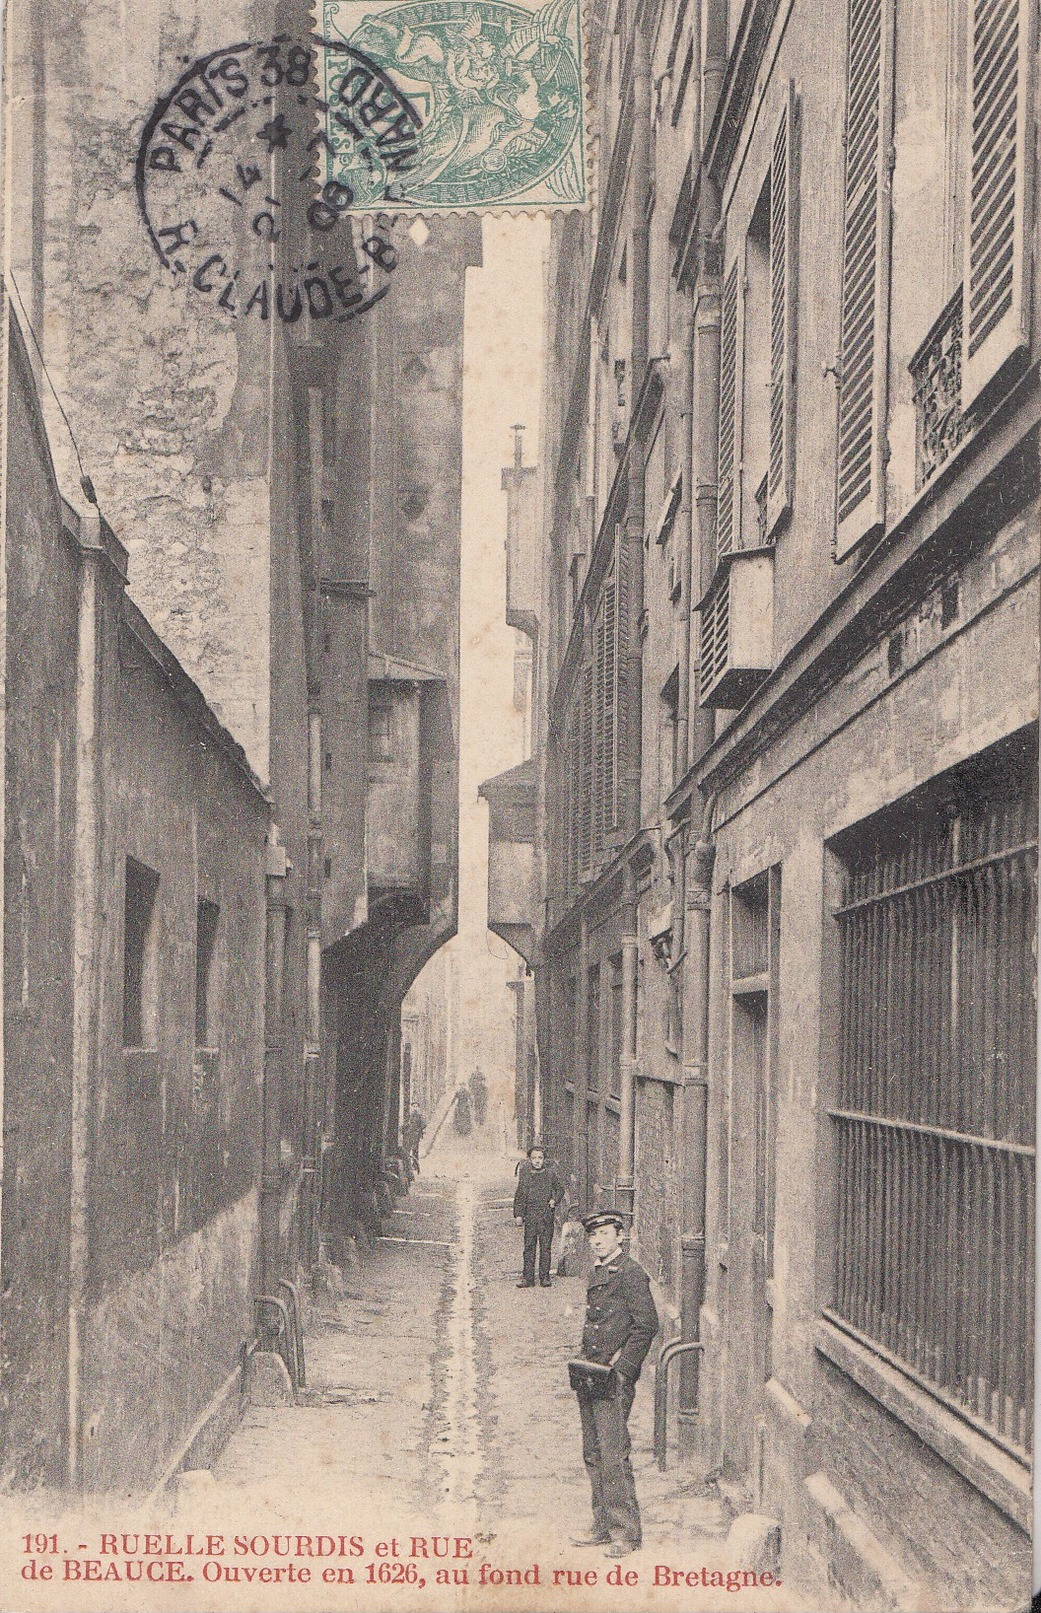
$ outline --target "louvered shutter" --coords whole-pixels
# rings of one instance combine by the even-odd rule
[[[734,262],[723,281],[721,304],[717,522],[716,561],[738,547],[740,535],[740,496],[737,460],[738,447],[737,432],[737,370],[739,298],[738,265]]]
[[[579,760],[578,731],[575,706],[573,702],[568,712],[564,753],[566,775],[564,782],[566,809],[565,833],[566,837],[566,884],[569,889],[576,884],[578,876],[578,798],[577,779]]]
[[[796,105],[794,81],[789,82],[786,107],[774,137],[771,165],[770,210],[770,402],[767,507],[767,537],[772,539],[781,520],[789,514],[791,506],[794,457],[795,352],[796,332],[796,265],[798,214],[796,174]]]
[[[969,193],[964,284],[962,406],[971,404],[1012,354],[1026,345],[1029,337],[1027,276],[1031,189],[1027,146],[1031,0],[975,0],[969,39],[969,71],[971,115]]]
[[[600,657],[601,753],[601,791],[602,821],[605,834],[613,831],[617,822],[617,618],[615,581],[612,576],[605,583],[602,602],[600,629],[601,652]]]
[[[603,695],[606,648],[604,624],[604,595],[601,591],[593,624],[593,860],[597,863],[604,845],[605,813],[605,773],[606,769],[605,732],[606,717]]]
[[[850,0],[849,18],[844,231],[838,413],[836,559],[840,559],[884,521],[884,447],[886,431],[891,203],[889,158],[892,136],[892,0]]]
[[[593,733],[593,668],[591,662],[587,662],[581,673],[581,695],[579,717],[578,823],[579,833],[579,873],[583,875],[591,872],[592,862],[594,735]]]

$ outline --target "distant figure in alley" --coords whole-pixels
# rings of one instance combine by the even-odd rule
[[[414,1173],[419,1174],[419,1146],[425,1131],[425,1120],[418,1104],[412,1103],[405,1125],[403,1141]]]
[[[621,1558],[641,1546],[642,1528],[630,1458],[629,1417],[642,1364],[660,1324],[646,1271],[622,1250],[623,1218],[611,1210],[589,1214],[583,1221],[595,1259],[587,1290],[587,1308],[581,1344],[581,1361],[569,1363],[572,1386],[577,1390],[581,1421],[583,1457],[592,1485],[593,1530],[590,1536],[572,1541],[575,1546],[606,1546],[606,1557]]]
[[[563,1196],[564,1187],[554,1168],[547,1166],[544,1146],[537,1141],[528,1149],[528,1163],[520,1169],[513,1205],[514,1218],[523,1223],[524,1235],[522,1280],[516,1285],[520,1288],[532,1288],[535,1283],[536,1249],[538,1253],[538,1269],[540,1286],[551,1287],[551,1252],[556,1208]]]
[[[476,1068],[471,1075],[469,1082],[469,1088],[472,1104],[475,1123],[480,1127],[484,1124],[487,1111],[487,1085],[481,1068]]]
[[[457,1090],[455,1096],[453,1122],[456,1133],[461,1136],[468,1136],[472,1129],[472,1108],[469,1090],[466,1086],[460,1086]]]

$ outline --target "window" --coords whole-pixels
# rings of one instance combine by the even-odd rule
[[[843,838],[844,892],[837,919],[841,941],[841,1033],[839,1084],[833,1118],[838,1140],[838,1206],[834,1322],[871,1342],[916,1381],[1022,1459],[1030,1447],[1033,1410],[1032,1306],[1035,1104],[1037,789],[1036,741],[1015,739],[923,790]]]
[[[392,761],[394,757],[393,734],[393,707],[389,700],[372,700],[369,710],[369,761]]]
[[[767,542],[765,501],[769,447],[771,351],[770,335],[771,317],[770,255],[771,189],[768,179],[761,192],[746,235],[743,289],[743,377],[739,370],[739,385],[743,379],[743,394],[741,414],[743,448],[738,491],[739,547],[761,547]]]
[[[619,952],[610,958],[610,982],[611,996],[610,1013],[611,1059],[609,1078],[610,1097],[620,1101],[621,1089],[621,1061],[623,1053],[623,980],[622,957]]]
[[[776,1034],[775,1018],[779,973],[780,871],[779,866],[735,889],[732,895],[732,991],[736,1021],[743,1021],[741,1028],[735,1023],[735,1049],[745,1048],[747,1070],[752,1074],[753,1133],[754,1141],[753,1180],[754,1185],[753,1234],[762,1241],[762,1277],[773,1275],[776,1109],[775,1052],[771,1043]]]
[[[126,1047],[153,1047],[156,1043],[157,974],[155,901],[160,878],[152,869],[127,857],[125,873],[123,1003],[123,1042]]]
[[[599,1056],[601,1032],[600,1015],[600,965],[596,964],[588,969],[586,1071],[588,1093],[595,1094],[599,1092],[600,1080],[599,1069],[600,1061]]]
[[[841,559],[868,535],[877,531],[884,518],[884,453],[887,394],[889,263],[891,217],[888,163],[891,153],[893,100],[893,0],[850,0],[845,134],[844,231],[840,342],[838,370],[837,520],[835,559]]]
[[[794,453],[796,315],[798,106],[793,81],[789,81],[784,107],[774,134],[770,166],[743,242],[724,274],[721,305],[717,536],[717,561],[740,549],[759,548],[773,542],[791,507]]]
[[[618,727],[617,723],[618,667],[618,627],[616,582],[612,574],[604,583],[593,628],[595,659],[596,830],[597,849],[602,850],[607,836],[614,832],[618,819]]]
[[[200,899],[197,904],[196,949],[196,987],[195,1010],[196,1020],[195,1039],[197,1048],[208,1048],[214,1045],[213,1026],[211,1015],[211,977],[220,907],[211,901]]]
[[[593,852],[593,791],[595,754],[593,666],[587,662],[580,676],[579,748],[577,782],[578,787],[576,804],[578,867],[580,877],[592,872]]]
[[[663,799],[669,795],[682,773],[685,760],[678,755],[679,728],[679,669],[676,665],[662,689],[660,697],[660,793]]]
[[[976,0],[972,10],[969,65],[971,120],[963,320],[965,347],[963,407],[968,407],[1009,358],[1026,347],[1029,303],[1027,281],[1030,230],[1027,158],[1029,73],[1031,65],[1029,0]]]

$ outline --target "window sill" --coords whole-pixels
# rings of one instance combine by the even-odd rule
[[[1030,1531],[1032,1509],[1030,1468],[1007,1453],[946,1408],[877,1353],[825,1317],[818,1325],[816,1350],[847,1375],[1026,1532]]]

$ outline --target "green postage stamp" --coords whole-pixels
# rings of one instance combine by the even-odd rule
[[[317,0],[325,182],[350,188],[352,212],[434,213],[451,210],[513,211],[585,207],[588,201],[587,152],[581,0],[551,0],[537,7],[501,0]]]

